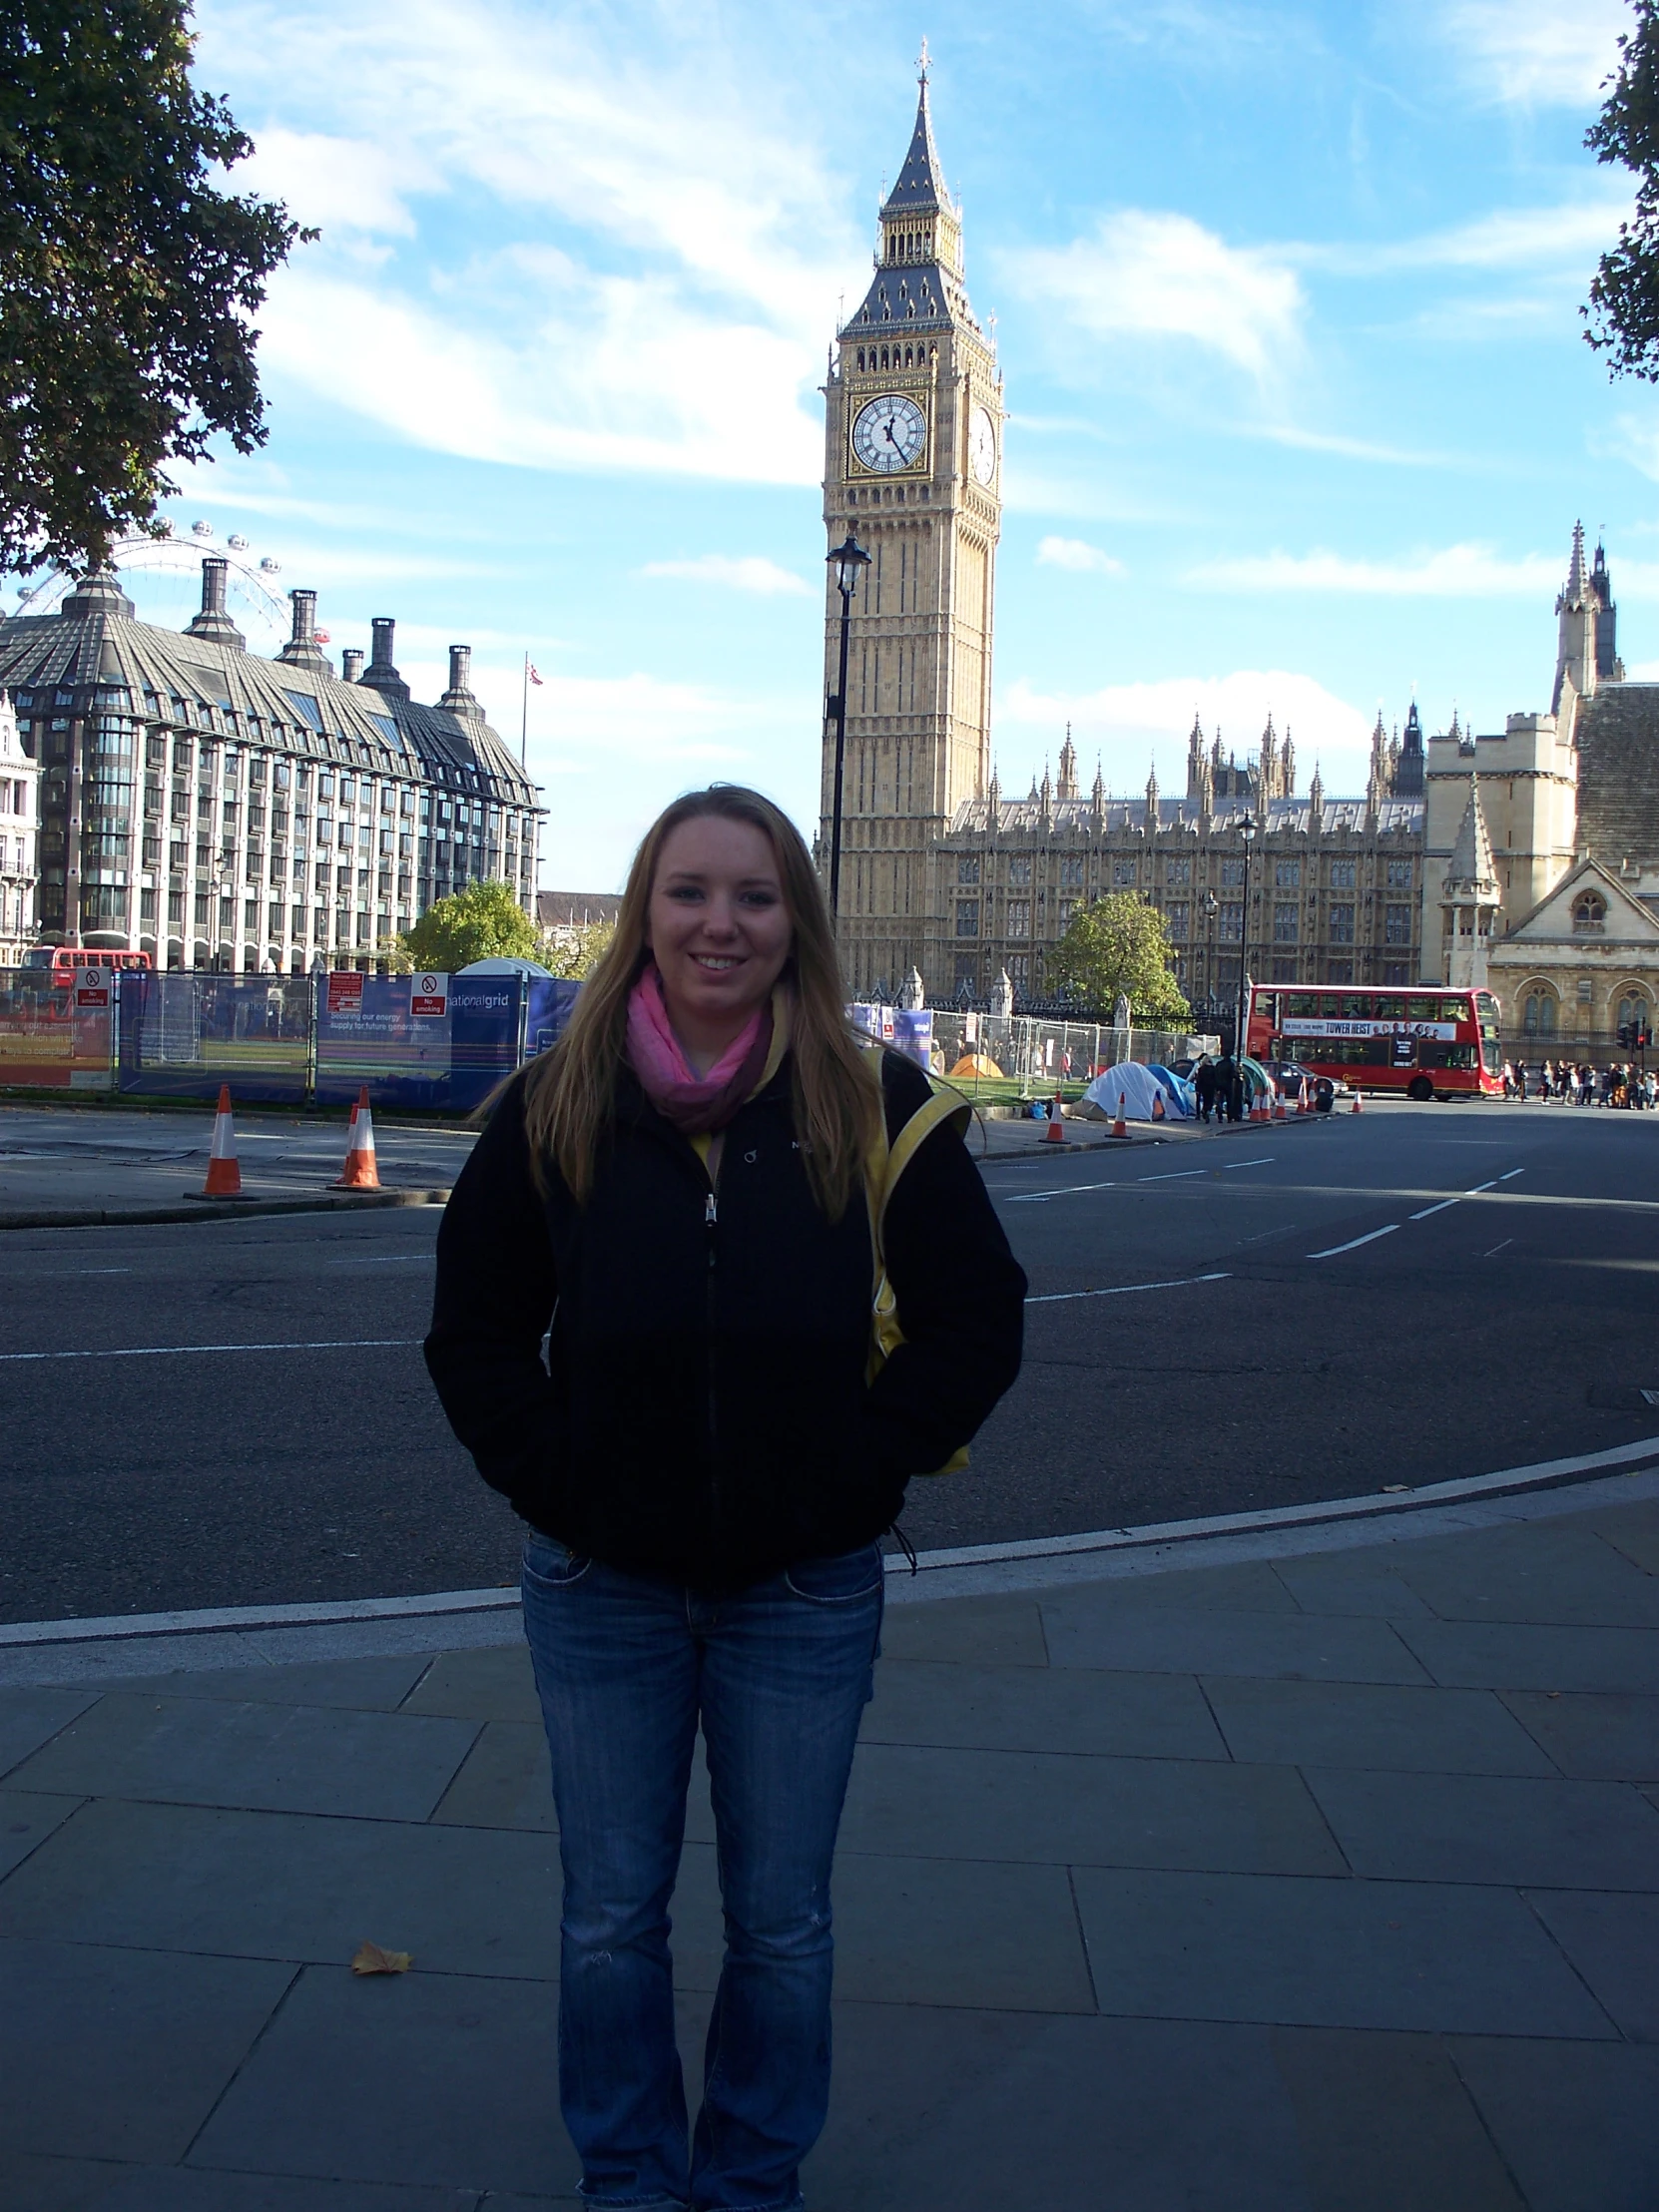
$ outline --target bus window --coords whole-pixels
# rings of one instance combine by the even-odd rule
[[[1415,998],[1410,1001],[1408,1018],[1415,1022],[1436,1022],[1456,1019],[1467,1011],[1455,1004],[1432,998]]]
[[[1281,998],[1281,1018],[1314,1018],[1323,1010],[1320,999],[1310,992],[1286,993]]]

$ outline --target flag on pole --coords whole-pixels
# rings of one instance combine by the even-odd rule
[[[543,680],[534,664],[527,661],[526,666],[526,671],[529,682],[539,687],[543,687]]]

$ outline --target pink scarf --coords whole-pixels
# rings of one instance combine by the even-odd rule
[[[633,987],[628,1004],[627,1055],[654,1108],[687,1136],[724,1129],[758,1084],[765,1069],[773,1038],[773,1020],[770,1005],[761,1007],[705,1078],[696,1076],[668,1019],[660,974],[653,963],[645,969]]]

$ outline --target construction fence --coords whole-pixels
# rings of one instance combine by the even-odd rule
[[[1031,1098],[1052,1096],[1054,1089],[1085,1085],[1097,1072],[1124,1061],[1164,1064],[1221,1050],[1218,1037],[1054,1019],[932,1009],[913,1010],[861,1003],[851,1008],[854,1024],[947,1077],[966,1060],[976,1064],[956,1079],[966,1090]]]
[[[407,1111],[459,1114],[474,1110],[502,1078],[556,1039],[580,986],[561,980],[507,976],[367,976],[352,970],[304,977],[230,976],[210,973],[86,971],[86,980],[55,988],[36,970],[0,970],[0,1087],[210,1100],[227,1083],[240,1100],[289,1106],[348,1104],[366,1083],[372,1105]]]

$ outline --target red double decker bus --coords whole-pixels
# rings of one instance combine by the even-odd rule
[[[1339,1078],[1355,1089],[1399,1093],[1416,1100],[1503,1096],[1498,1003],[1485,989],[1252,986],[1246,1049],[1256,1059],[1294,1062],[1315,1077]]]

